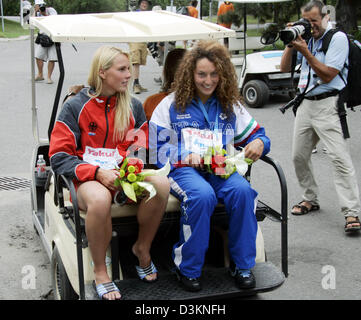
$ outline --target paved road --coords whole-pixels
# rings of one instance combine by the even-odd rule
[[[322,153],[320,144],[319,152],[313,155],[314,168],[320,188],[321,211],[301,217],[289,216],[289,276],[284,285],[272,292],[258,295],[255,299],[360,299],[361,279],[360,281],[361,259],[359,251],[361,236],[347,236],[343,230],[344,220],[340,213],[333,183],[330,161],[327,155]],[[28,189],[14,191],[0,191],[0,209],[2,221],[0,225],[0,299],[45,299],[50,295],[50,271],[49,262],[41,243],[33,229],[30,211],[30,194]],[[30,178],[30,160],[34,144],[31,127],[30,66],[29,41],[0,41],[0,95],[1,99],[0,116],[0,129],[1,160],[0,178],[18,177],[26,180]],[[300,200],[300,193],[296,181],[290,156],[293,121],[292,111],[282,115],[277,108],[288,100],[283,97],[274,97],[263,109],[249,109],[255,118],[265,127],[272,141],[271,156],[279,161],[287,178],[290,206]],[[66,67],[66,79],[63,92],[71,84],[86,82],[88,67],[93,53],[99,45],[89,44],[77,45],[78,53],[68,44],[64,44],[62,48]],[[273,170],[267,164],[257,163],[253,171],[252,183],[260,194],[260,198],[278,210],[280,206],[278,180]],[[56,88],[55,84],[38,83],[36,88],[40,118],[40,130],[42,138],[46,136],[48,121]],[[280,267],[280,224],[266,219],[261,225],[265,241],[268,259]],[[355,165],[361,162],[361,147],[359,143],[361,112],[349,113],[349,124],[352,137],[350,141],[351,152]],[[160,69],[150,57],[147,66],[141,69],[141,83],[150,89],[150,93],[156,92],[160,89],[152,80],[160,74]],[[335,272],[335,287],[326,279]],[[35,284],[28,281],[32,274],[36,275]],[[356,168],[359,182],[361,180],[361,168]],[[142,94],[138,96],[143,102],[147,94]],[[59,76],[55,69],[54,80]]]

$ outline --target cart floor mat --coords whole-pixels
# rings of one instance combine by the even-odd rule
[[[282,272],[270,262],[258,263],[252,270],[256,279],[256,287],[253,289],[238,289],[235,285],[234,279],[228,274],[228,268],[208,268],[204,270],[201,279],[203,289],[199,292],[189,292],[182,289],[175,275],[171,272],[165,273],[160,273],[157,281],[151,284],[143,282],[136,278],[117,281],[114,282],[119,288],[122,295],[122,300],[177,300],[233,298],[243,296],[249,296],[260,292],[264,292],[272,290],[280,286],[284,282],[285,278]],[[86,285],[85,289],[86,299],[94,300],[98,298],[92,285]]]

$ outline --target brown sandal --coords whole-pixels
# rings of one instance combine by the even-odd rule
[[[353,217],[356,219],[352,221],[347,221],[347,217],[346,219],[346,223],[344,228],[345,230],[345,232],[355,232],[360,230],[361,229],[361,225],[360,221],[358,217]],[[353,224],[358,224],[358,226],[349,226]]]
[[[312,211],[316,211],[320,209],[320,206],[317,204],[313,204],[307,201],[302,200],[300,203],[293,206],[292,209],[291,213],[294,215],[303,215],[307,214]],[[306,206],[301,204],[303,203],[307,203],[311,204],[311,207],[309,208]],[[300,211],[294,211],[295,208],[300,209]]]

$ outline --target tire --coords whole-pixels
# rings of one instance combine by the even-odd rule
[[[79,297],[74,290],[70,282],[63,264],[59,253],[57,247],[55,247],[52,254],[51,262],[52,284],[54,296],[54,300],[78,300]]]
[[[265,82],[261,80],[252,80],[248,82],[247,82],[244,87],[242,93],[245,102],[247,106],[254,108],[259,108],[261,107],[268,101],[269,97],[269,90]]]

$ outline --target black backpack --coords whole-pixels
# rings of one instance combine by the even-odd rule
[[[347,83],[345,88],[340,92],[340,96],[342,97],[344,102],[348,108],[352,108],[356,106],[361,105],[361,44],[351,36],[346,34],[349,44],[348,66],[345,63],[345,66],[348,70]],[[344,32],[338,29],[330,29],[325,35],[322,41],[322,46],[321,50],[326,54],[328,47],[333,35],[337,32]],[[340,76],[344,83],[346,83],[341,74],[342,73],[337,74]]]
[[[346,117],[347,113],[345,109],[345,103],[348,109],[349,108],[354,111],[355,106],[361,105],[361,43],[354,39],[350,35],[346,34],[348,41],[349,45],[348,66],[346,63],[345,66],[348,70],[347,83],[340,73],[338,73],[342,80],[346,84],[345,88],[340,91],[337,106],[344,138],[346,139],[350,137],[347,124]],[[339,29],[332,29],[327,32],[323,38],[321,50],[326,54],[331,40],[333,36],[336,32],[344,32]]]

